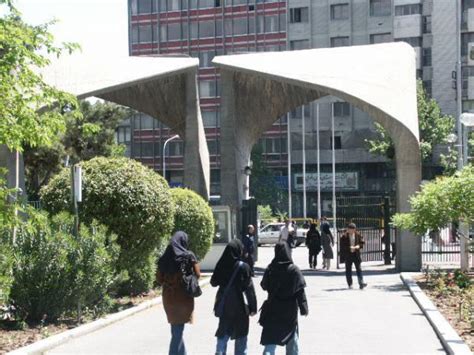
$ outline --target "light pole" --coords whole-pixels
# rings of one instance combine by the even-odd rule
[[[317,109],[316,114],[316,127],[317,133],[316,137],[317,141],[317,201],[318,207],[317,205],[318,213],[318,221],[322,220],[321,219],[321,199],[320,172],[320,131],[319,133],[320,128],[319,123],[320,125],[319,116],[319,104],[318,102],[316,109]]]
[[[291,114],[287,113],[287,162],[288,184],[288,216],[291,221],[292,215],[292,210],[291,179],[291,142],[290,121],[290,115]]]
[[[175,139],[179,138],[179,135],[174,135],[166,140],[163,146],[162,160],[163,172],[163,177],[166,181],[166,148],[168,143]]]
[[[307,204],[306,183],[306,157],[305,146],[306,148],[305,139],[305,107],[303,104],[302,109],[302,162],[303,184],[303,216],[306,221],[307,215]]]

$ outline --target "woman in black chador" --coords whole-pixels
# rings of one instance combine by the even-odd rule
[[[261,344],[265,346],[263,355],[275,355],[276,345],[286,346],[286,355],[295,355],[299,354],[298,345],[298,309],[300,310],[300,314],[304,316],[308,315],[308,306],[304,289],[306,285],[304,278],[298,267],[294,265],[290,255],[290,251],[286,243],[280,242],[275,247],[275,257],[265,271],[261,285],[264,290],[268,292],[268,297],[266,302],[262,309],[262,313],[259,321],[263,328],[261,338]]]
[[[308,249],[309,257],[309,267],[316,270],[317,262],[317,257],[321,249],[321,238],[320,234],[316,228],[316,223],[311,223],[311,224],[307,233],[305,242]]]
[[[219,318],[219,324],[215,335],[217,338],[216,355],[222,355],[226,354],[227,343],[229,339],[235,339],[235,355],[243,355],[247,354],[247,338],[249,330],[249,316],[255,315],[257,310],[257,302],[254,288],[252,280],[250,266],[242,261],[243,253],[243,244],[238,240],[234,238],[226,247],[221,257],[217,263],[210,282],[213,287],[219,286],[215,301],[214,312]],[[243,296],[244,292],[248,303],[246,304]]]

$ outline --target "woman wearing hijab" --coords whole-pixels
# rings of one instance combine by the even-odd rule
[[[329,270],[330,268],[331,259],[335,256],[333,254],[334,239],[330,229],[330,225],[326,218],[327,217],[322,217],[321,222],[321,240],[323,252],[323,269]]]
[[[312,269],[316,269],[317,263],[317,257],[321,249],[321,237],[316,227],[316,223],[312,222],[307,233],[305,242],[308,249],[309,257],[309,267]]]
[[[163,255],[158,262],[158,281],[162,286],[162,299],[167,318],[171,326],[171,340],[169,350],[169,355],[186,355],[186,351],[183,339],[184,323],[192,323],[193,319],[194,303],[194,298],[185,292],[183,281],[182,269],[192,268],[197,277],[200,278],[200,269],[196,257],[192,252],[188,250],[188,237],[186,233],[182,231],[178,231],[173,236]]]
[[[217,263],[210,282],[213,287],[219,287],[216,297],[214,309],[215,313],[219,315],[219,324],[215,335],[217,338],[216,355],[226,355],[227,343],[229,339],[235,340],[235,355],[243,355],[247,354],[247,338],[249,330],[249,316],[255,315],[257,311],[257,301],[251,275],[251,269],[249,265],[241,261],[243,256],[243,244],[238,240],[234,238],[226,247],[221,257]],[[220,313],[217,311],[221,304],[225,305]],[[248,303],[247,305],[244,300],[244,293]],[[221,302],[225,293],[225,297],[223,303]],[[225,291],[229,285],[228,292]]]
[[[286,346],[286,355],[299,355],[298,342],[298,307],[302,316],[308,315],[308,306],[304,289],[306,285],[303,275],[297,266],[293,264],[287,244],[279,242],[275,247],[275,256],[271,263],[266,269],[260,286],[269,293],[265,306],[265,315],[261,314],[260,323],[263,327],[261,338],[261,344],[265,346],[263,355],[274,355],[276,350],[276,345]]]

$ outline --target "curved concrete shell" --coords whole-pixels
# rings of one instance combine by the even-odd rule
[[[221,129],[221,171],[223,203],[231,205],[237,210],[243,197],[244,176],[241,169],[248,164],[251,149],[261,135],[283,114],[301,105],[327,95],[337,96],[366,112],[389,132],[395,144],[397,175],[397,207],[401,213],[409,210],[408,197],[417,191],[421,178],[421,167],[416,95],[416,57],[413,48],[403,42],[386,44],[337,48],[248,54],[216,57],[212,62],[221,69],[222,85]],[[418,238],[406,232],[397,233],[397,269],[402,270],[419,270],[421,266],[421,243]]]
[[[184,168],[184,184],[208,199],[210,178],[209,155],[200,110],[196,76],[199,59],[179,57],[138,57],[108,58],[85,58],[81,56],[71,56],[55,61],[41,72],[46,82],[51,85],[82,98],[93,96],[138,110],[160,120],[178,134],[185,141]]]

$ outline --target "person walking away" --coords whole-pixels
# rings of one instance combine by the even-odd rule
[[[321,222],[321,240],[323,252],[323,269],[330,270],[331,259],[335,258],[334,257],[332,248],[334,245],[334,239],[331,230],[330,225],[326,217],[322,217]]]
[[[275,256],[271,263],[266,269],[261,283],[261,287],[268,292],[268,297],[263,307],[259,322],[263,328],[261,336],[261,344],[264,345],[263,355],[274,355],[277,346],[285,346],[287,355],[299,355],[298,336],[298,308],[302,316],[307,316],[309,311],[305,291],[306,284],[303,275],[297,266],[293,263],[288,245],[281,242],[275,246]]]
[[[247,234],[245,234],[242,238],[243,247],[244,253],[243,261],[247,263],[250,267],[251,271],[251,275],[253,278],[254,274],[254,266],[255,244],[255,228],[254,226],[250,224],[247,228]]]
[[[167,316],[168,322],[171,326],[171,339],[169,349],[169,355],[186,355],[185,345],[183,339],[184,324],[193,322],[194,298],[185,292],[183,280],[183,272],[187,267],[191,267],[198,278],[200,277],[200,270],[199,265],[195,256],[192,252],[188,250],[188,237],[186,233],[182,231],[177,231],[173,236],[163,255],[158,262],[158,282],[162,287],[162,298],[163,306]]]
[[[215,314],[219,317],[219,323],[218,328],[215,334],[217,338],[216,355],[222,355],[226,354],[228,339],[235,340],[235,355],[243,355],[247,354],[247,338],[249,330],[249,316],[255,315],[257,311],[257,303],[254,286],[252,281],[251,270],[249,265],[241,261],[243,256],[243,244],[238,240],[234,238],[226,247],[221,257],[217,263],[210,282],[213,287],[219,287],[216,297],[214,309]],[[245,294],[248,304],[244,302],[244,294]]]
[[[307,233],[305,243],[308,249],[309,257],[309,267],[316,270],[317,262],[317,257],[321,249],[321,237],[316,227],[316,223],[311,223],[311,224]]]
[[[346,278],[347,282],[349,288],[352,289],[352,264],[354,264],[356,269],[359,284],[359,288],[362,289],[368,285],[364,281],[361,268],[361,260],[360,251],[363,247],[364,243],[364,239],[362,235],[356,231],[356,226],[353,222],[348,225],[347,231],[342,235],[340,243],[341,243],[341,258],[345,265]]]

